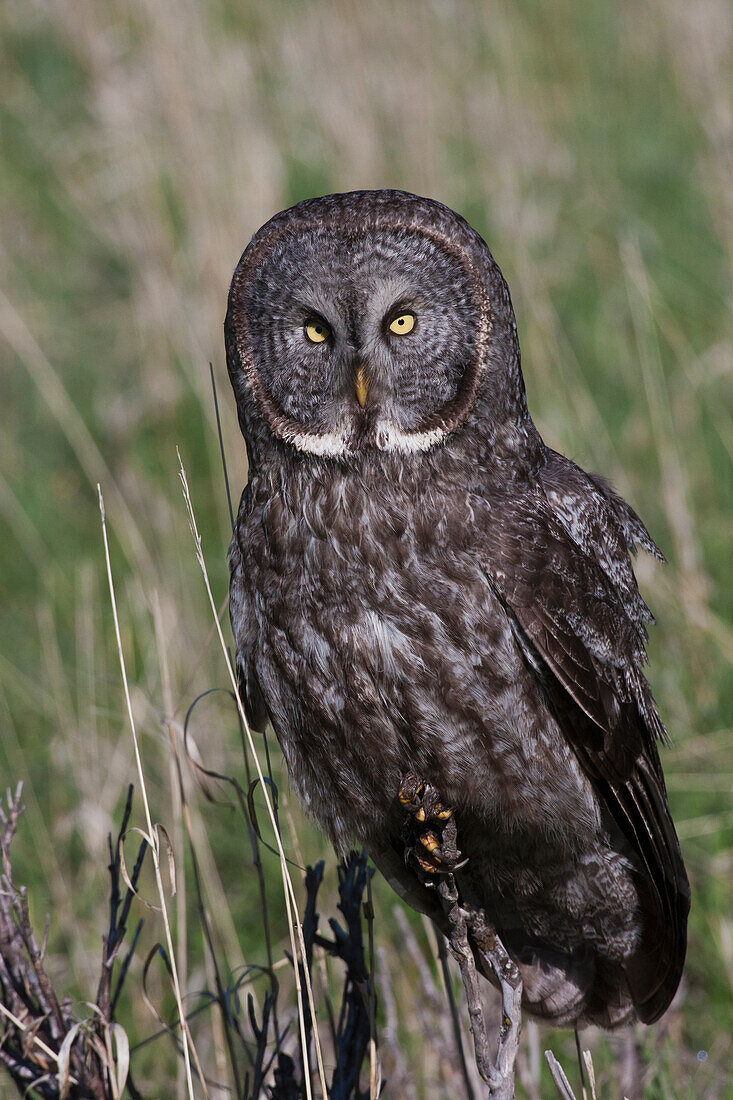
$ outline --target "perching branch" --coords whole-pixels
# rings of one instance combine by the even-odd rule
[[[449,873],[438,882],[438,893],[448,924],[450,945],[461,971],[474,1041],[476,1064],[482,1078],[488,1083],[491,1100],[514,1100],[515,1067],[521,1028],[521,1006],[522,986],[520,974],[493,928],[487,921],[483,910],[460,895],[455,875]],[[502,997],[502,1017],[496,1058],[492,1061],[488,1032],[484,1014],[478,975],[471,941],[494,973],[499,983]]]

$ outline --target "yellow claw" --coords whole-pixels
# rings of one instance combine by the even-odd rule
[[[428,851],[433,852],[440,847],[438,840],[433,833],[429,832],[420,837],[421,842]]]
[[[426,821],[426,816],[424,807],[420,807],[415,816],[417,821],[422,822]]]

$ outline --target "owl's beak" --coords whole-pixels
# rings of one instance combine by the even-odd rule
[[[357,369],[355,375],[355,388],[356,394],[360,407],[364,408],[369,390],[370,382],[364,367],[361,364]]]

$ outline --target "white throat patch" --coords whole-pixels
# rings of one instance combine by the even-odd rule
[[[412,432],[404,430],[389,420],[379,421],[375,436],[375,446],[379,451],[403,453],[408,454],[426,451],[444,440],[449,432],[444,428],[438,427],[422,432]],[[284,431],[282,438],[301,452],[320,457],[342,458],[355,454],[354,448],[350,444],[350,432],[343,431],[320,433],[301,431]]]
[[[437,427],[428,431],[420,432],[405,431],[390,421],[381,421],[377,429],[376,436],[376,446],[382,451],[394,451],[404,453],[413,453],[426,451],[444,440],[448,433],[445,428]]]
[[[285,431],[282,438],[300,451],[319,457],[331,457],[335,458],[344,457],[351,453],[346,432],[315,433],[302,431]]]

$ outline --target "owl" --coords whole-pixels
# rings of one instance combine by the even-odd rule
[[[507,285],[485,242],[464,219],[438,202],[391,189],[335,194],[302,202],[274,216],[253,236],[232,277],[225,327],[227,361],[250,466],[230,549],[230,605],[241,694],[250,724],[259,731],[271,721],[298,797],[338,850],[361,844],[405,902],[441,921],[435,890],[404,853],[405,776],[420,776],[452,811],[464,865],[459,873],[490,919],[522,975],[524,1011],[559,1025],[614,1027],[638,1019],[651,1024],[665,1011],[679,985],[685,954],[690,891],[668,805],[658,748],[666,735],[643,671],[649,612],[638,589],[630,558],[638,547],[662,557],[637,514],[603,481],[545,445],[528,412],[515,319]]]

